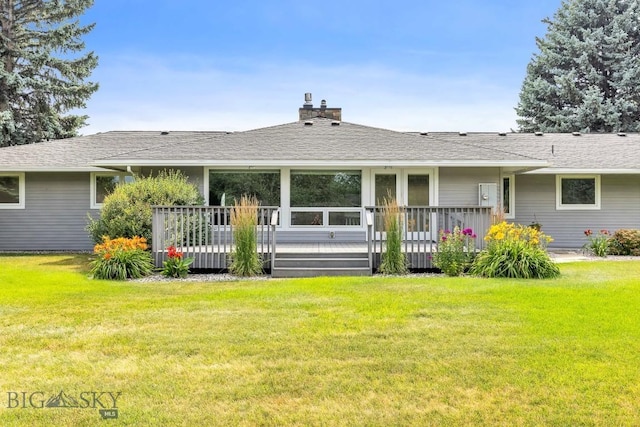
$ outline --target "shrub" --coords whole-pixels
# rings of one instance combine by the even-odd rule
[[[254,197],[243,195],[239,202],[236,200],[232,209],[230,219],[232,228],[235,247],[231,255],[231,262],[229,269],[232,273],[241,276],[253,276],[262,273],[262,261],[260,256],[257,251],[257,232],[258,200]]]
[[[106,197],[98,219],[89,218],[87,229],[94,242],[99,243],[104,235],[110,238],[142,236],[150,243],[152,235],[152,206],[203,205],[203,199],[196,186],[188,182],[186,177],[179,171],[162,171],[155,176],[137,177],[133,183],[118,185],[112,193]]]
[[[615,232],[611,238],[610,247],[610,253],[614,255],[625,255],[640,256],[640,230],[636,229],[620,229]]]
[[[100,244],[95,245],[94,252],[98,257],[91,264],[91,273],[93,277],[97,279],[118,280],[125,280],[128,278],[138,278],[143,277],[152,273],[154,268],[151,255],[147,250],[148,247],[145,238],[137,236],[130,238],[121,238],[111,239],[107,236],[104,236]]]
[[[163,262],[163,267],[162,274],[167,277],[178,278],[183,278],[187,276],[189,271],[189,267],[193,261],[193,258],[184,258],[182,252],[177,250],[174,246],[168,246],[167,251],[168,259]]]
[[[584,231],[585,236],[587,237],[588,241],[583,247],[584,250],[591,253],[596,256],[600,257],[604,257],[608,254],[611,241],[611,234],[609,231],[604,229],[599,231],[594,235],[593,231],[589,229]]]
[[[535,228],[504,222],[491,226],[486,235],[487,247],[475,259],[470,269],[471,274],[486,277],[531,278],[551,278],[559,276],[560,272],[559,268],[551,259],[546,250],[546,245],[553,239]]]
[[[386,233],[386,245],[379,268],[379,272],[385,274],[406,274],[408,270],[407,265],[406,257],[402,250],[402,209],[399,207],[395,198],[388,197],[383,200],[382,211],[384,225],[384,229]]]
[[[437,251],[433,256],[434,265],[448,276],[458,276],[470,267],[475,255],[475,240],[476,236],[470,228],[462,230],[456,226],[452,232],[448,230],[440,231]]]

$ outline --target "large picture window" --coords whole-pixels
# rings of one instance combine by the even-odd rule
[[[557,209],[600,209],[600,175],[592,175],[590,176],[557,176],[556,181],[556,193]]]
[[[24,197],[25,199],[24,190],[24,173],[13,173],[11,174],[0,174],[0,209],[23,209],[25,206]]]
[[[280,196],[281,192],[280,175],[280,170],[209,170],[209,206],[232,206],[235,200],[239,200],[244,195],[255,196],[262,206],[280,206]]]
[[[116,186],[122,183],[128,183],[133,182],[134,178],[133,176],[129,174],[116,172],[112,173],[107,172],[105,173],[91,173],[91,208],[96,209],[101,208],[107,195],[112,193]]]
[[[361,171],[297,170],[291,170],[291,184],[290,188],[291,196],[291,207],[361,207]]]

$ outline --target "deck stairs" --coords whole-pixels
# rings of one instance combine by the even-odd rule
[[[271,277],[278,278],[308,277],[331,276],[369,276],[373,274],[369,264],[368,252],[364,252],[288,252],[276,253],[271,271]]]

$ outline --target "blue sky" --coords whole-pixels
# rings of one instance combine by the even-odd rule
[[[344,121],[403,131],[507,131],[516,126],[514,109],[529,60],[536,51],[535,38],[545,35],[546,27],[540,20],[554,15],[562,0],[515,1],[511,0],[458,0],[448,1],[416,0],[353,0],[314,2],[283,0],[263,1],[245,0],[98,0],[83,18],[83,22],[96,22],[95,30],[85,38],[87,49],[95,51],[101,60],[91,79],[100,83],[100,88],[87,103],[89,126],[80,131],[84,134],[116,130],[243,130],[295,121],[306,92],[312,92],[315,106],[324,98],[330,107],[342,107]]]

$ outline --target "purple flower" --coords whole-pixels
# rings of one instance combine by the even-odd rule
[[[472,236],[473,234],[473,230],[471,228],[467,228],[462,231],[462,233],[463,235],[468,236]]]
[[[446,234],[445,236],[444,234],[442,237],[441,235],[441,240],[442,242],[446,242],[447,238]]]

